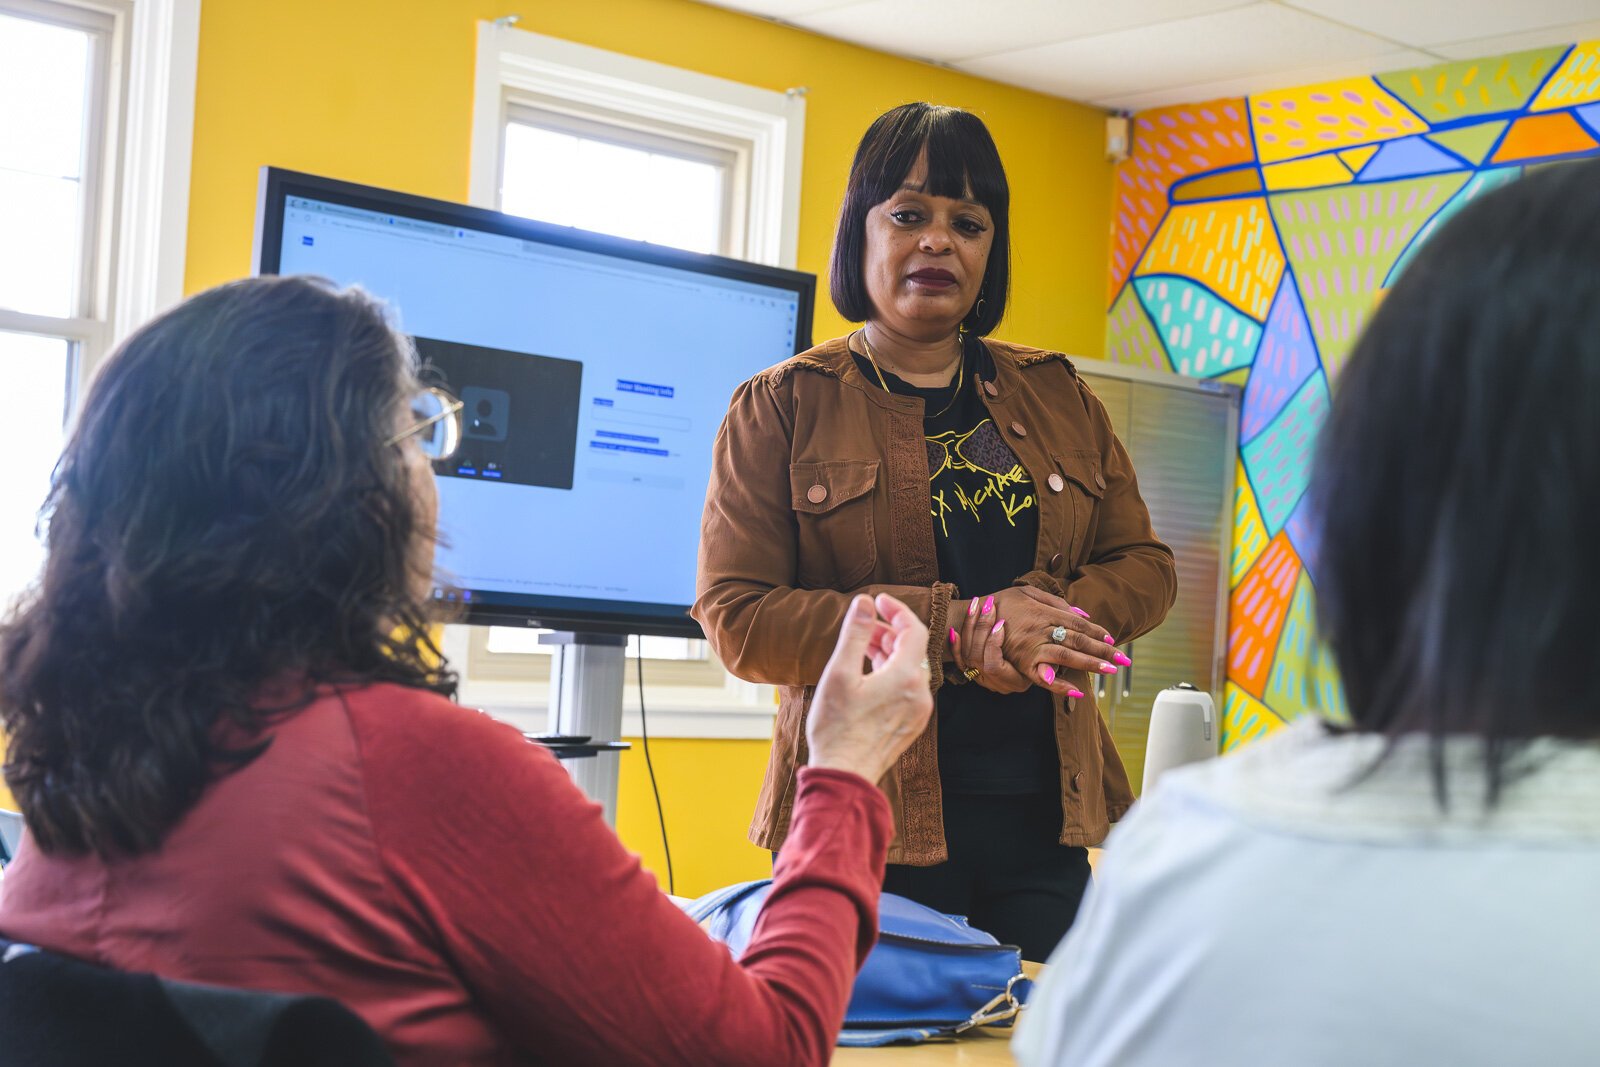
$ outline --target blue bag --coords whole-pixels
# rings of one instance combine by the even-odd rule
[[[1022,972],[1020,951],[969,925],[964,917],[947,915],[891,893],[882,893],[879,912],[880,936],[856,979],[838,1045],[863,1047],[916,1042],[958,1034],[977,1026],[1011,1023],[1022,1007],[1031,984]],[[772,883],[770,878],[733,885],[699,898],[684,909],[714,938],[727,944],[737,957],[745,950]]]

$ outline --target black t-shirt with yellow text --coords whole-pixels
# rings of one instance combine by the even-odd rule
[[[954,584],[963,598],[988,595],[1006,588],[1034,566],[1040,514],[1034,484],[992,421],[973,376],[988,380],[994,375],[992,358],[981,341],[969,338],[964,351],[964,384],[935,389],[916,388],[886,370],[881,376],[891,392],[924,400],[931,514],[940,580]],[[1052,725],[1053,707],[1049,692],[1037,686],[1019,694],[999,694],[974,683],[942,686],[937,695],[939,770],[945,792],[973,794],[1014,794],[1056,791],[1059,787],[1059,764]],[[856,363],[870,385],[879,387],[879,371],[858,352]]]

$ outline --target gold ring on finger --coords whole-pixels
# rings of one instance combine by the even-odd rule
[[[978,667],[968,667],[963,672],[964,676],[970,681],[976,681],[982,672]]]

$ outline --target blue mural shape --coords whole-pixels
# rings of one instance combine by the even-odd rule
[[[1419,135],[1389,142],[1383,145],[1372,159],[1362,169],[1358,177],[1360,182],[1368,182],[1435,174],[1465,169],[1469,164]]]
[[[1314,442],[1329,407],[1329,395],[1325,377],[1320,370],[1301,387],[1279,415],[1269,426],[1241,449],[1243,463],[1255,493],[1262,520],[1271,537],[1280,532],[1301,498],[1308,483]]]
[[[1266,427],[1319,365],[1311,330],[1293,275],[1286,272],[1268,315],[1263,337],[1244,391],[1240,421],[1240,440],[1247,443]]]
[[[1309,495],[1303,495],[1299,503],[1294,509],[1284,527],[1286,533],[1302,562],[1306,575],[1315,583],[1320,540],[1317,527],[1313,520],[1311,501]]]
[[[1600,136],[1600,102],[1576,107],[1574,111],[1580,122],[1599,138]]]

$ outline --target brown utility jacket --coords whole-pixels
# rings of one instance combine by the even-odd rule
[[[805,715],[852,594],[885,592],[906,602],[930,627],[929,662],[942,662],[950,600],[995,590],[959,590],[938,580],[922,404],[866,381],[840,337],[768,369],[738,387],[716,442],[702,529],[694,615],[727,669],[740,678],[782,687],[774,743],[750,833],[755,844],[776,851],[788,831],[798,767],[806,763]],[[1064,596],[1125,643],[1157,627],[1175,599],[1176,577],[1171,550],[1155,537],[1127,452],[1115,436],[1104,407],[1062,354],[986,339],[996,367],[992,380],[975,382],[996,425],[1031,477],[1040,509],[1035,568],[1016,580]],[[1062,844],[1097,845],[1133,801],[1127,776],[1092,697],[1056,700],[1055,737],[1061,760]],[[927,866],[946,860],[935,718],[882,782],[896,821],[888,862]],[[969,683],[957,673],[933,671],[932,686]],[[1066,672],[1080,690],[1093,694],[1083,673]]]

